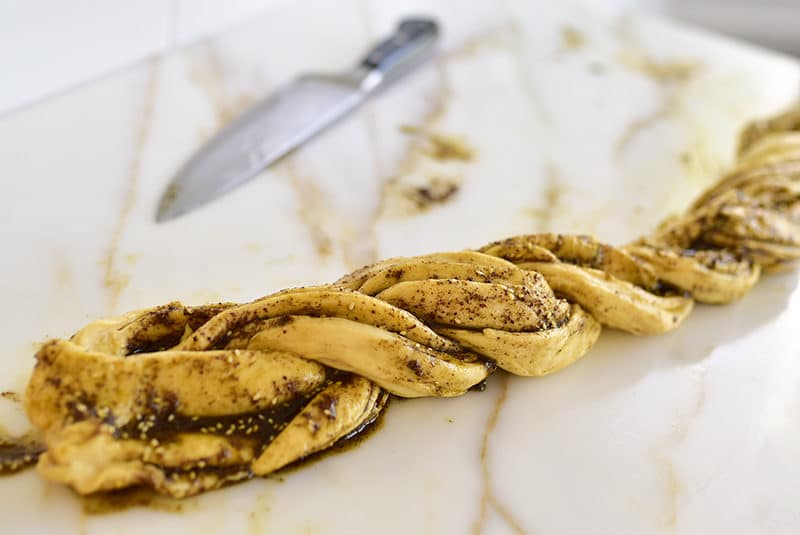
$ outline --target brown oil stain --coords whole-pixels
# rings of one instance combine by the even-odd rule
[[[324,192],[310,179],[300,176],[296,169],[293,157],[289,155],[283,159],[281,164],[283,172],[287,175],[289,183],[297,196],[299,207],[298,215],[308,230],[311,240],[320,259],[325,259],[333,253],[333,242],[331,237],[325,229],[332,220],[333,216]]]
[[[394,398],[390,396],[382,410],[378,413],[374,420],[366,424],[354,435],[339,439],[330,447],[309,455],[281,468],[277,471],[267,476],[269,479],[283,483],[286,477],[297,470],[305,468],[315,463],[319,462],[332,456],[343,454],[356,449],[381,429],[384,425],[385,417],[391,403],[400,398]]]
[[[680,59],[658,60],[646,55],[643,51],[627,47],[620,55],[619,59],[621,64],[630,70],[638,73],[661,85],[678,84],[683,84],[691,80],[702,69],[702,62],[690,59]]]
[[[411,138],[403,155],[397,163],[393,165],[393,170],[387,174],[381,173],[381,189],[376,209],[370,222],[370,227],[372,236],[371,241],[377,248],[377,238],[375,232],[379,219],[383,216],[394,211],[394,201],[398,196],[405,197],[402,188],[398,188],[399,180],[415,170],[419,164],[421,157],[416,143]],[[434,66],[436,70],[438,81],[438,89],[432,100],[429,108],[415,128],[428,131],[444,117],[447,111],[447,102],[453,97],[446,69],[445,59],[441,55],[434,58]],[[380,173],[382,170],[378,168],[376,162],[376,168]]]
[[[459,136],[452,136],[443,134],[429,133],[428,138],[431,148],[426,150],[426,154],[436,160],[441,161],[453,160],[470,161],[474,159],[476,152],[474,148],[467,144],[463,137]]]
[[[253,509],[248,515],[248,533],[251,535],[262,535],[267,533],[266,526],[266,521],[271,510],[269,503],[271,493],[267,492],[258,495],[255,500],[255,504]]]
[[[262,244],[256,243],[246,243],[245,248],[249,251],[255,253],[259,253],[264,251],[264,248]]]
[[[561,46],[561,50],[566,51],[576,51],[585,47],[586,43],[585,35],[579,30],[573,26],[569,25],[563,25],[560,30]]]
[[[484,532],[486,520],[490,509],[495,511],[506,524],[514,533],[524,535],[525,531],[507,508],[496,499],[491,481],[491,473],[488,460],[488,455],[491,435],[495,429],[502,409],[507,399],[509,376],[503,373],[500,384],[500,390],[483,432],[480,459],[482,490],[478,518],[473,525],[473,535],[479,535]]]
[[[145,92],[143,109],[136,135],[132,161],[127,181],[128,185],[124,195],[122,206],[112,231],[110,243],[105,257],[101,263],[105,267],[102,281],[103,285],[109,292],[109,314],[114,312],[122,292],[129,282],[130,277],[120,272],[117,265],[117,259],[120,240],[136,200],[138,189],[139,176],[141,171],[141,159],[152,125],[152,118],[156,99],[160,64],[159,60],[153,60],[150,65],[150,72]]]
[[[413,203],[416,212],[423,212],[429,209],[433,206],[446,203],[459,191],[461,184],[461,179],[458,177],[444,177],[432,176],[427,184],[423,186],[411,186],[402,190],[402,195],[407,199]]]
[[[422,184],[416,181],[409,183],[394,182],[387,189],[386,193],[389,200],[385,206],[385,214],[397,217],[407,217],[422,214],[437,206],[441,206],[454,199],[461,188],[463,180],[463,176],[452,174],[437,174],[431,173],[425,175]]]
[[[426,117],[420,125],[399,125],[399,130],[411,138],[406,154],[398,164],[394,177],[384,182],[382,208],[394,215],[415,215],[426,211],[435,206],[444,204],[453,199],[460,189],[463,181],[463,172],[459,167],[441,168],[436,167],[436,163],[451,162],[462,164],[474,161],[477,151],[467,141],[465,137],[439,131],[433,126],[441,117],[441,113],[434,112]],[[412,181],[404,178],[420,174],[424,179],[421,184],[418,176]],[[394,202],[387,203],[386,199],[393,199]]]
[[[0,397],[1,397],[14,403],[20,404],[22,402],[22,398],[20,394],[16,392],[12,391],[4,391],[0,393]]]
[[[144,508],[155,511],[167,513],[178,514],[197,509],[199,505],[197,498],[177,499],[160,495],[148,489],[142,488],[131,488],[115,491],[96,493],[80,497],[83,512],[84,516],[96,516],[109,514],[136,508]]]
[[[140,260],[143,255],[140,253],[132,253],[124,256],[124,259],[126,263],[130,265],[134,265]]]
[[[431,131],[428,128],[411,125],[400,125],[399,129],[402,133],[413,136],[418,145],[418,149],[424,154],[435,160],[442,161],[456,160],[463,161],[469,161],[473,160],[476,154],[476,150],[468,144],[466,140],[463,136],[459,136]]]

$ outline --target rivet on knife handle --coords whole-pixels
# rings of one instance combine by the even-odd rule
[[[362,61],[361,66],[370,71],[370,75],[365,82],[370,85],[369,90],[397,78],[431,56],[439,33],[438,25],[434,20],[425,18],[411,18],[401,21],[394,33],[374,47]]]

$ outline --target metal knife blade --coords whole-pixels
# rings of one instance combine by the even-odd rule
[[[308,140],[354,109],[371,95],[430,56],[438,34],[438,27],[434,21],[427,19],[406,19],[399,24],[394,34],[374,47],[355,69],[341,74],[302,76],[275,94],[261,101],[231,123],[209,141],[181,167],[161,197],[156,216],[157,221],[162,222],[185,214],[227,193],[256,176],[259,172]]]

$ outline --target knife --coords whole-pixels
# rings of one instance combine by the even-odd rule
[[[313,74],[301,76],[275,94],[259,102],[211,139],[180,168],[161,197],[156,216],[158,222],[176,218],[216,199],[255,177],[259,172],[308,140],[357,107],[367,99],[431,56],[438,36],[438,27],[435,21],[425,18],[409,18],[400,22],[393,34],[375,46],[356,67],[346,72],[334,74]]]

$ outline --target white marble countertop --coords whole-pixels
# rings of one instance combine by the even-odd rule
[[[665,215],[681,209],[730,162],[738,129],[749,119],[780,110],[798,96],[800,70],[792,60],[642,16],[624,14],[595,2],[445,2],[318,1],[287,7],[221,35],[0,119],[0,157],[3,260],[0,264],[1,338],[0,390],[22,391],[36,345],[49,337],[65,336],[95,318],[178,299],[188,303],[250,299],[288,286],[324,282],[380,257],[473,247],[513,234],[546,231],[590,233],[616,244],[646,232]],[[800,348],[796,336],[800,307],[796,275],[769,276],[744,300],[729,307],[699,307],[680,329],[664,336],[637,338],[607,329],[589,355],[565,371],[539,380],[493,375],[486,390],[447,400],[427,399],[392,403],[379,431],[357,448],[274,478],[259,479],[185,501],[180,512],[142,507],[96,516],[67,488],[45,482],[33,470],[0,479],[0,516],[4,532],[92,533],[187,532],[314,533],[797,533],[800,529],[800,427]],[[164,226],[153,222],[157,199],[174,170],[204,140],[249,103],[303,71],[346,67],[404,13],[436,14],[446,30],[439,59],[226,199]],[[471,153],[464,159],[436,157],[430,136],[458,137]],[[26,429],[16,404],[0,398],[0,421],[12,433]],[[420,191],[453,191],[439,202],[420,203]]]

